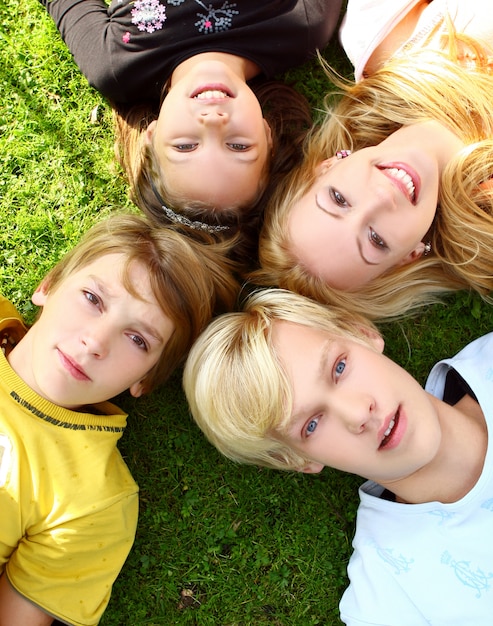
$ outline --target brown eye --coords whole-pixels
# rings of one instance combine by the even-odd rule
[[[187,144],[179,144],[174,146],[176,150],[185,152],[189,152],[192,151],[196,148],[197,144],[191,143]]]
[[[148,347],[145,341],[141,336],[134,334],[130,334],[129,336],[131,340],[139,349],[143,349],[144,351],[148,351]]]
[[[93,293],[89,291],[86,290],[82,292],[84,296],[89,303],[94,305],[97,306],[100,304],[100,299]]]
[[[388,247],[385,241],[371,228],[369,230],[369,237],[370,241],[375,247],[383,249],[388,249]]]
[[[337,206],[344,207],[344,208],[348,206],[348,203],[345,198],[339,191],[332,187],[330,187],[329,192],[330,196],[332,200]]]
[[[227,144],[230,149],[234,151],[238,151],[239,152],[248,150],[249,146],[245,145],[246,144],[234,143],[229,143],[231,144]]]

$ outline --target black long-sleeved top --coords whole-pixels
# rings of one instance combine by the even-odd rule
[[[116,102],[130,102],[159,97],[163,85],[176,66],[186,59],[201,52],[214,51],[229,53],[246,58],[256,63],[267,78],[304,62],[318,49],[326,45],[336,26],[341,8],[341,0],[175,0],[113,0],[109,7],[101,0],[40,0],[47,8],[77,64],[90,83],[106,97]]]

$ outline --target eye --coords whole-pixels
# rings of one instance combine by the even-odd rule
[[[337,381],[343,373],[346,367],[346,360],[344,359],[340,359],[336,361],[334,369],[334,376]]]
[[[369,235],[369,239],[373,246],[377,248],[386,250],[389,248],[388,247],[385,241],[380,237],[376,231],[374,231],[370,226],[368,237]]]
[[[197,147],[197,143],[187,143],[183,144],[179,144],[174,146],[176,150],[186,152],[192,151]]]
[[[140,349],[147,351],[148,349],[147,343],[145,341],[141,336],[134,334],[129,334],[129,336],[132,342]]]
[[[248,150],[249,146],[239,143],[230,143],[228,144],[227,144],[230,149],[234,151],[239,151],[239,152]]]
[[[314,418],[310,420],[309,421],[305,427],[305,431],[304,435],[307,437],[313,434],[318,426],[319,418]]]
[[[329,194],[332,200],[337,206],[344,207],[344,208],[349,206],[349,205],[344,196],[336,189],[330,186],[329,190]]]
[[[100,306],[101,305],[101,301],[98,296],[91,292],[86,290],[82,292],[86,300],[91,304],[96,306]]]

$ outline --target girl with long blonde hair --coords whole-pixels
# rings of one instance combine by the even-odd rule
[[[328,111],[321,125],[312,132],[305,144],[304,159],[271,201],[260,238],[260,269],[251,276],[259,284],[276,285],[293,290],[323,302],[341,304],[375,319],[399,316],[416,307],[435,300],[439,293],[471,287],[486,298],[493,286],[493,190],[489,181],[493,173],[493,78],[484,67],[466,69],[446,53],[424,49],[404,55],[397,55],[356,85],[327,73],[343,91],[342,99]]]

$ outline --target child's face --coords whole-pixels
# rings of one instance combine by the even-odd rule
[[[222,63],[207,61],[196,66],[172,86],[163,102],[157,122],[153,122],[149,127],[148,134],[171,192],[189,199],[213,205],[220,209],[250,204],[258,194],[262,174],[272,147],[269,127],[263,118],[261,107],[255,95],[245,82]]]
[[[361,149],[345,159],[330,159],[320,164],[319,175],[312,187],[291,209],[288,224],[290,241],[294,255],[310,273],[324,279],[330,286],[347,291],[355,290],[373,280],[392,268],[411,263],[420,257],[424,250],[423,240],[433,221],[437,207],[442,155],[425,144],[425,138],[432,133],[428,124],[415,124],[398,130],[377,146]],[[441,132],[436,132],[436,144],[440,145]]]
[[[58,405],[71,408],[107,400],[129,388],[133,395],[141,395],[140,381],[157,362],[175,326],[161,310],[151,290],[146,268],[135,261],[129,266],[130,278],[142,300],[131,295],[122,284],[122,274],[126,256],[122,254],[108,254],[71,275],[59,285],[55,291],[46,293],[42,284],[33,296],[33,303],[43,307],[41,316],[25,337],[30,337],[32,357],[27,366],[27,372],[19,373],[29,385],[41,395]]]
[[[383,342],[380,338],[371,339],[373,346],[364,346],[351,340],[341,339],[326,332],[286,322],[275,322],[273,336],[274,348],[292,384],[293,409],[288,432],[276,437],[313,462],[303,471],[318,471],[325,465],[368,478],[387,486],[412,474],[431,461],[438,450],[441,434],[436,412],[429,396],[408,373],[382,354]]]

